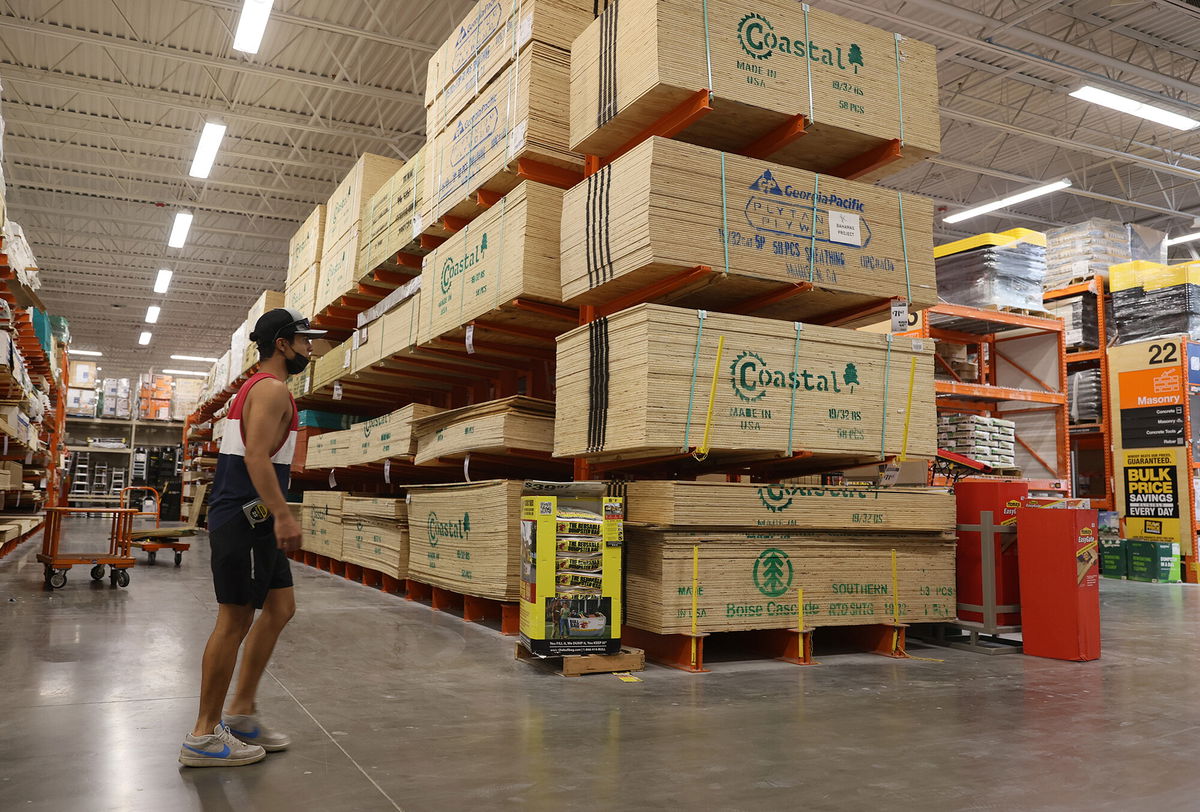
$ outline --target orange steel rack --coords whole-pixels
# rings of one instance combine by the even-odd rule
[[[1086,281],[1047,292],[1043,296],[1044,301],[1050,302],[1090,293],[1095,295],[1099,349],[1067,350],[1065,359],[1068,366],[1096,363],[1100,372],[1102,398],[1101,421],[1093,424],[1074,424],[1069,427],[1070,453],[1077,458],[1081,452],[1097,452],[1102,459],[1103,480],[1101,489],[1092,488],[1087,494],[1080,491],[1076,480],[1074,496],[1091,499],[1093,507],[1102,510],[1115,510],[1114,467],[1112,452],[1112,437],[1109,377],[1107,311],[1108,297],[1105,278],[1097,276]],[[1079,467],[1076,461],[1075,472],[1079,477]]]

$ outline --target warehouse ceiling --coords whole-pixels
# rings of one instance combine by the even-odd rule
[[[425,62],[474,2],[467,0],[278,0],[259,54],[247,56],[231,48],[241,0],[0,0],[0,74],[9,216],[23,226],[42,267],[43,297],[52,311],[69,317],[77,348],[105,350],[104,375],[133,375],[148,368],[179,367],[170,354],[217,356],[259,292],[283,287],[287,238],[316,203],[324,200],[361,151],[408,156],[423,143]],[[1193,83],[1200,57],[1200,11],[1184,0],[904,0],[816,0],[813,4],[938,46],[944,154],[887,181],[888,185],[928,195],[950,210],[1002,197],[1042,181],[1071,178],[1074,188],[951,228],[941,227],[941,239],[1016,226],[1049,228],[1096,216],[1149,225],[1177,234],[1191,228],[1200,206],[1200,138],[1071,98],[1067,94],[1087,82],[1200,118],[1200,89]],[[229,128],[212,175],[202,182],[187,175],[199,131],[209,118],[220,118]],[[176,208],[194,210],[196,219],[186,248],[168,249],[165,240]],[[136,346],[147,304],[164,306],[149,347]],[[162,266],[175,271],[167,296],[152,293],[154,275]]]

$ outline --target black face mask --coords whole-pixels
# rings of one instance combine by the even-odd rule
[[[296,375],[302,372],[308,366],[310,359],[296,352],[292,357],[285,358],[285,368],[289,376]]]

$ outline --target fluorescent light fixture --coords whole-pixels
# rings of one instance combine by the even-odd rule
[[[201,178],[208,178],[226,130],[226,125],[217,121],[205,122],[189,172],[192,177]]]
[[[167,292],[173,276],[173,272],[168,269],[159,269],[153,289],[155,293],[163,294]]]
[[[68,353],[72,355],[95,357],[102,357],[103,353],[99,351],[94,351],[78,349],[68,349]]]
[[[1200,232],[1196,232],[1176,237],[1166,239],[1166,245],[1168,246],[1200,240]]]
[[[138,344],[144,346],[150,343],[152,337],[152,333],[147,331],[142,331],[139,337]]]
[[[171,360],[196,362],[201,363],[217,363],[220,359],[185,355],[170,355]]]
[[[188,376],[206,377],[209,373],[202,371],[181,370],[175,369],[162,369],[161,372],[165,374]]]
[[[944,223],[955,223],[994,211],[1012,206],[1028,200],[1048,194],[1071,186],[1072,182],[1065,178],[1058,181],[1038,187],[989,203],[948,216],[944,218]]]
[[[160,306],[152,305],[147,308],[144,321],[149,324],[153,324],[157,323],[161,310]]]
[[[168,246],[174,248],[180,248],[184,247],[189,233],[193,218],[193,214],[188,211],[179,211],[176,214],[173,226],[168,241]]]
[[[1173,112],[1157,106],[1145,103],[1092,86],[1086,85],[1068,94],[1073,97],[1109,108],[1124,113],[1142,118],[1180,130],[1190,130],[1200,126],[1200,121]]]
[[[254,54],[258,52],[272,8],[273,0],[244,0],[242,9],[235,35],[233,45],[234,49],[245,53]]]

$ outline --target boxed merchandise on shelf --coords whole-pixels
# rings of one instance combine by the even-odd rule
[[[94,417],[96,412],[97,396],[96,390],[91,388],[83,388],[69,387],[67,393],[66,410],[68,414],[73,416]]]
[[[486,314],[496,321],[518,321],[528,318],[527,313],[508,306],[513,299],[522,298],[551,303],[562,301],[558,261],[562,190],[527,180],[470,224],[470,228],[460,231],[428,255],[424,264],[421,287],[424,312],[420,319],[420,343],[424,344]]]
[[[203,382],[196,378],[181,377],[175,380],[171,407],[172,419],[181,421],[196,410],[199,405]]]
[[[737,152],[802,114],[809,120],[806,134],[774,153],[774,161],[815,171],[829,171],[896,140],[903,141],[902,158],[867,177],[871,181],[939,153],[941,132],[935,47],[789,0],[763,0],[751,11],[732,0],[710,0],[702,6],[691,0],[623,0],[609,5],[571,47],[571,147],[584,154],[609,155],[704,88],[714,94],[708,100],[713,109],[675,137],[709,147]]]
[[[409,578],[463,594],[499,600],[515,601],[520,598],[521,558],[521,504],[523,481],[494,480],[474,483],[412,486],[408,490],[410,538]]]
[[[517,452],[528,456],[548,455],[553,452],[555,406],[553,402],[522,396],[516,396],[448,411],[442,411],[416,421],[412,426],[416,441],[415,465],[423,465],[447,459],[459,459],[468,454],[508,455]]]
[[[310,268],[319,261],[322,254],[325,227],[326,209],[325,205],[318,205],[289,241],[289,258],[287,280],[289,286],[293,279]]]
[[[360,228],[365,208],[375,194],[404,164],[403,160],[367,153],[363,153],[327,202],[323,243],[326,252],[338,244],[353,230]],[[356,265],[358,245],[355,241],[351,263],[352,270]]]
[[[817,289],[756,311],[758,315],[805,319],[893,296],[907,299],[916,310],[938,303],[932,251],[933,206],[926,198],[655,137],[645,142],[567,192],[563,203],[562,274],[563,300],[575,304],[600,304],[702,264],[724,274],[696,281],[690,296],[674,293],[673,303],[716,309],[803,281]]]
[[[85,361],[72,360],[70,364],[70,369],[69,386],[79,388],[94,388],[97,383],[97,363]]]
[[[978,353],[969,351],[967,345],[939,341],[936,345],[937,362],[935,366],[935,380],[954,380],[970,382],[978,381],[979,376]]]
[[[865,462],[899,452],[904,445],[910,457],[931,457],[936,453],[933,393],[933,348],[931,342],[844,329],[652,305],[640,305],[558,336],[555,456],[620,457],[624,459],[672,455],[701,446],[707,436],[712,455],[766,458],[788,456],[803,450],[827,461]],[[911,395],[911,421],[904,415]]]
[[[480,210],[475,193],[481,189],[505,195],[521,182],[514,169],[518,160],[527,159],[581,174],[584,159],[567,148],[568,58],[562,51],[534,42],[438,134],[431,134],[426,147],[426,176],[424,184],[427,212],[418,225],[423,228],[447,215],[471,217]]]
[[[988,233],[942,245],[934,249],[938,293],[944,301],[954,304],[987,309],[1002,308],[1041,312],[1044,308],[1042,295],[1046,269],[1045,249],[1046,239],[1041,233],[1019,228],[998,234]]]
[[[1100,369],[1083,369],[1070,372],[1068,376],[1068,395],[1069,415],[1071,423],[1091,424],[1100,422],[1102,416],[1103,390]]]

